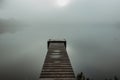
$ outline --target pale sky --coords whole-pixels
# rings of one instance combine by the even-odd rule
[[[118,0],[60,0],[6,0],[0,0],[0,78],[3,80],[37,80],[40,74],[45,56],[47,52],[47,40],[50,38],[65,38],[67,41],[67,46],[68,54],[70,58],[73,68],[76,74],[83,71],[88,77],[98,80],[104,79],[106,77],[111,77],[115,75],[120,76],[120,34],[120,1]]]

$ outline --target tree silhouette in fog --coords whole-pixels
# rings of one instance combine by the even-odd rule
[[[114,76],[114,80],[118,80],[117,76]]]
[[[90,78],[86,78],[86,77],[83,73],[82,71],[81,73],[77,74],[77,75],[76,79],[79,80],[92,80]],[[113,76],[115,77],[113,79],[109,78],[105,78],[104,80],[119,80],[117,76]]]
[[[77,80],[85,80],[85,77],[82,71],[81,73],[77,75]]]

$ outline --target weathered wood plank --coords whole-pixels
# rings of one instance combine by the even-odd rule
[[[63,41],[53,40],[53,41],[51,40],[49,41],[48,42],[48,50],[45,61],[43,67],[43,68],[40,75],[40,80],[75,80],[75,76],[70,62],[66,49],[66,41],[62,40]]]

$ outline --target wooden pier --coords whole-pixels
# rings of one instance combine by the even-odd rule
[[[40,76],[39,80],[75,80],[75,75],[72,68],[70,61],[70,60],[67,53],[66,48],[67,47],[66,40],[54,40],[50,39],[48,42],[48,50],[45,61],[44,62],[44,63]]]

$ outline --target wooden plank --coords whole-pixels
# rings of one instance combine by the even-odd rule
[[[40,80],[75,80],[75,76],[70,62],[66,49],[66,42],[64,41],[60,41],[54,40],[56,41],[49,41],[48,50],[45,61],[43,67],[43,68],[40,75]]]

